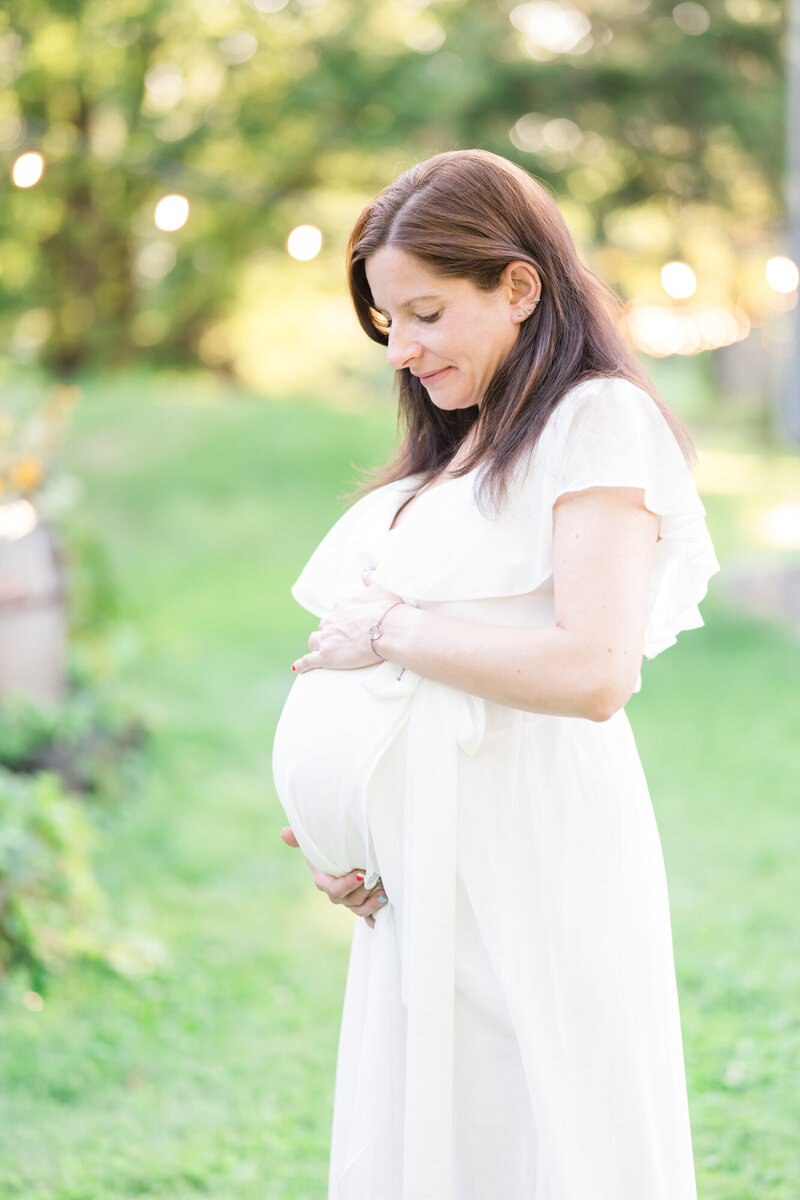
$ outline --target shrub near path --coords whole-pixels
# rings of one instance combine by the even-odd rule
[[[137,648],[126,670],[159,711],[136,801],[121,806],[96,868],[120,920],[165,944],[167,959],[148,973],[123,975],[87,962],[51,979],[40,1012],[28,1009],[12,978],[0,1003],[0,1196],[28,1200],[112,1200],[145,1196],[174,1200],[321,1200],[325,1193],[326,1153],[336,1041],[351,919],[315,893],[302,861],[278,840],[283,819],[270,786],[271,732],[290,683],[289,664],[304,645],[311,621],[288,596],[288,586],[334,515],[330,498],[343,492],[349,464],[376,462],[391,442],[393,417],[387,408],[350,416],[321,408],[271,405],[200,382],[160,387],[142,376],[88,383],[67,450],[68,463],[88,484],[83,506],[69,518],[79,531],[102,535],[122,596],[121,615]],[[706,605],[707,630],[683,635],[677,648],[645,668],[643,690],[629,708],[649,778],[667,859],[700,1190],[706,1200],[794,1200],[800,1189],[793,1134],[797,1122],[790,1064],[798,1052],[796,933],[787,900],[798,838],[798,813],[792,790],[800,753],[788,730],[798,651],[779,631]]]

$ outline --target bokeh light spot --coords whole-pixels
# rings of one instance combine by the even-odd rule
[[[510,12],[511,23],[528,37],[533,44],[555,54],[566,53],[577,47],[579,42],[591,32],[591,24],[585,14],[576,9],[564,7],[549,0],[533,0],[533,2],[519,5]]]
[[[702,5],[691,0],[686,0],[674,8],[672,14],[674,21],[681,31],[689,35],[698,36],[707,31],[710,25],[710,17],[708,12]]]
[[[725,0],[725,8],[729,16],[740,23],[749,24],[759,23],[763,16],[762,5],[759,0]]]
[[[166,111],[171,108],[181,100],[185,92],[186,86],[183,74],[180,67],[173,63],[163,62],[154,65],[147,72],[145,76],[145,88],[148,95],[148,100],[157,111]]]
[[[695,273],[688,264],[678,261],[673,261],[664,265],[661,271],[661,282],[665,292],[674,299],[685,299],[693,295],[697,289],[697,281]]]
[[[160,239],[146,244],[137,253],[135,265],[138,282],[147,284],[157,281],[165,277],[175,266],[177,259],[177,252],[173,243]]]
[[[566,118],[556,118],[547,122],[542,129],[542,136],[546,145],[555,150],[562,151],[570,151],[579,145],[582,139],[581,129],[572,121]]]
[[[544,127],[547,123],[547,118],[537,113],[529,113],[520,117],[508,134],[513,145],[524,152],[535,153],[542,150],[545,145],[543,134]]]
[[[424,17],[414,23],[404,34],[404,40],[409,47],[418,53],[425,54],[433,53],[441,48],[446,39],[446,33],[442,26],[432,18]]]
[[[323,240],[321,231],[313,225],[300,225],[291,231],[287,240],[287,250],[292,257],[299,261],[309,261],[318,255],[321,249]]]
[[[28,535],[37,526],[39,518],[36,508],[27,499],[19,499],[0,505],[0,538],[11,540],[17,540]]]
[[[693,355],[702,351],[713,350],[743,340],[750,333],[751,325],[746,313],[739,307],[732,310],[720,307],[694,310],[680,309],[634,301],[627,308],[622,324],[629,338],[638,349],[654,357],[665,357],[673,355]]]
[[[44,170],[44,158],[39,152],[26,152],[17,158],[12,167],[12,180],[17,187],[26,188],[34,186],[42,177]]]
[[[154,211],[154,222],[159,229],[170,232],[181,228],[186,222],[189,216],[190,206],[187,198],[179,194],[170,194],[162,198],[158,203]]]
[[[762,523],[762,533],[764,540],[768,545],[780,549],[800,549],[800,503],[793,501],[786,501],[769,509],[764,516]]]
[[[768,285],[776,292],[784,294],[790,293],[797,289],[800,284],[800,271],[792,259],[784,256],[774,256],[767,261],[765,268],[765,273]]]
[[[221,39],[219,45],[220,54],[224,61],[231,65],[239,65],[251,59],[256,53],[258,49],[258,40],[252,33],[246,30],[237,30],[228,34]]]

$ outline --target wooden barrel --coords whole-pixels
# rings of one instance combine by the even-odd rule
[[[33,516],[21,509],[22,520],[0,522],[0,696],[16,693],[38,701],[53,701],[63,697],[67,687],[66,668],[67,626],[63,558],[52,532],[33,510]]]

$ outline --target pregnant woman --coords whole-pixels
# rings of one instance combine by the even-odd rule
[[[441,153],[401,174],[358,217],[348,248],[350,291],[361,325],[395,367],[403,436],[397,454],[325,536],[292,588],[296,600],[319,620],[276,730],[273,761],[276,787],[292,827],[283,835],[305,853],[319,887],[357,913],[339,1048],[328,1200],[694,1200],[696,1193],[666,881],[654,814],[624,705],[639,685],[641,662],[673,644],[679,632],[702,624],[697,606],[717,565],[690,469],[691,443],[680,423],[657,396],[617,330],[618,300],[580,258],[551,196],[522,169],[486,151]]]

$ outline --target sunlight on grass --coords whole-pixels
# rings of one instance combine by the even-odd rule
[[[143,378],[90,380],[69,443],[65,464],[86,481],[86,503],[69,519],[98,533],[110,550],[123,619],[137,629],[139,651],[129,667],[137,685],[156,698],[161,716],[140,799],[120,805],[99,869],[121,918],[165,943],[168,959],[143,980],[126,980],[87,964],[50,980],[40,1012],[24,1006],[25,980],[10,980],[0,1011],[0,1197],[18,1200],[129,1200],[134,1196],[252,1200],[313,1200],[323,1197],[337,1035],[352,918],[316,891],[300,856],[279,841],[284,819],[271,789],[271,733],[290,683],[289,667],[313,624],[287,593],[308,553],[338,513],[354,469],[383,459],[393,438],[394,416],[387,404],[356,416],[309,403],[275,406],[241,391],[224,400],[217,383],[165,387]],[[715,604],[704,603],[705,629],[682,635],[676,647],[644,667],[643,688],[628,707],[651,789],[667,865],[699,1186],[703,1200],[793,1200],[800,1193],[794,1068],[800,1052],[800,946],[791,902],[800,843],[800,746],[794,729],[800,649],[781,631]],[[700,446],[701,484],[722,563],[742,552],[758,514],[797,486],[797,460]]]

